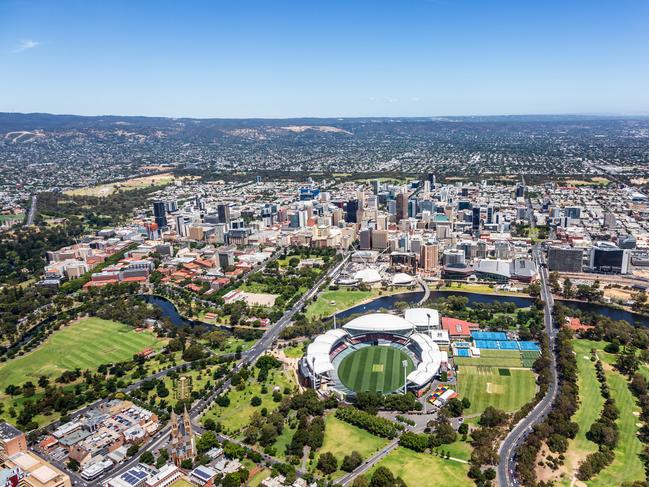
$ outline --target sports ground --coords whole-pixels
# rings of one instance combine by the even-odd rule
[[[400,350],[389,346],[371,346],[355,351],[343,359],[338,368],[338,377],[345,386],[356,392],[370,391],[375,392],[379,391],[384,393],[391,392],[403,387],[404,381],[404,371],[402,365],[403,360],[407,360],[406,375],[415,369],[413,363],[408,355]]]
[[[55,332],[37,349],[22,356],[11,360],[0,366],[0,391],[4,391],[9,384],[20,385],[31,380],[35,385],[41,375],[54,379],[64,371],[78,368],[82,370],[94,369],[103,364],[118,362],[131,359],[134,354],[148,347],[160,348],[163,342],[149,332],[137,332],[129,326],[113,321],[93,317],[80,320]]]
[[[505,411],[510,412],[518,410],[533,398],[536,393],[535,376],[531,370],[522,368],[504,368],[485,366],[474,366],[462,365],[458,371],[458,391],[461,397],[467,397],[471,403],[470,409],[465,410],[465,414],[482,413],[489,405]]]

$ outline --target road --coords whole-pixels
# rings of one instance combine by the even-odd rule
[[[27,219],[24,225],[25,227],[30,226],[33,224],[36,212],[37,202],[37,196],[38,195],[34,194],[31,199],[31,204],[27,218]]]
[[[270,348],[279,335],[289,324],[293,316],[300,311],[317,293],[322,285],[330,278],[335,278],[349,259],[351,252],[347,252],[341,261],[332,268],[316,282],[314,286],[297,301],[273,326],[269,328],[258,342],[250,349],[242,354],[242,359],[234,368],[235,372],[244,365],[253,365],[261,355]],[[106,479],[118,476],[139,463],[139,456],[146,451],[154,451],[160,448],[168,439],[170,432],[170,425],[167,425],[152,437],[151,441],[134,456],[122,464],[117,468],[110,471],[98,479],[91,482],[80,481],[82,486],[96,486]],[[192,422],[197,423],[203,412],[213,404],[217,396],[227,391],[230,387],[232,382],[228,379],[208,397],[197,400],[193,405],[190,412]],[[72,479],[79,479],[75,474]]]
[[[550,356],[551,362],[550,367],[552,378],[545,396],[526,417],[519,422],[503,441],[499,450],[500,462],[498,466],[498,484],[503,487],[515,486],[519,485],[514,475],[514,471],[516,463],[516,453],[519,447],[536,424],[544,420],[550,411],[558,391],[558,379],[556,369],[555,343],[556,331],[553,326],[552,311],[554,303],[552,295],[548,286],[548,272],[546,267],[542,266],[544,259],[538,246],[533,248],[533,257],[540,269],[541,287],[541,299],[545,302],[544,315],[544,323],[546,332],[549,338]]]
[[[422,305],[423,304],[427,302],[430,297],[430,288],[428,284],[420,277],[418,277],[418,281],[421,286],[422,286],[424,291],[424,295],[418,304]]]

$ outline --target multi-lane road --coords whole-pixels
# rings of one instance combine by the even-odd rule
[[[306,293],[271,327],[265,333],[262,337],[253,347],[242,354],[242,359],[233,369],[238,370],[245,365],[252,365],[269,349],[280,334],[290,323],[294,315],[300,311],[314,297],[325,282],[336,277],[340,273],[352,253],[347,251],[341,261],[333,267],[315,283],[313,287]],[[169,439],[170,425],[167,425],[152,437],[150,441],[134,456],[96,480],[88,482],[83,480],[76,474],[64,469],[78,485],[89,487],[98,485],[107,478],[118,476],[139,463],[139,456],[146,451],[154,452],[164,446]],[[213,404],[217,396],[227,391],[232,384],[229,379],[211,393],[209,397],[197,400],[192,406],[190,413],[192,422],[197,422],[205,410]],[[155,375],[163,375],[172,369],[168,369]],[[57,467],[64,468],[60,463]]]
[[[550,367],[552,378],[546,394],[530,413],[515,426],[502,443],[499,451],[500,461],[498,468],[498,481],[500,486],[507,487],[519,485],[515,475],[516,453],[519,447],[536,424],[544,420],[550,411],[558,391],[558,379],[556,371],[555,341],[556,331],[553,325],[552,312],[554,303],[553,298],[548,286],[548,273],[542,253],[537,246],[533,250],[533,257],[539,267],[541,284],[541,298],[544,303],[544,320],[545,330],[549,338],[550,356],[551,363]]]

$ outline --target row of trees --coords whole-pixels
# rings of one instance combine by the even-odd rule
[[[336,417],[346,422],[366,430],[374,435],[391,439],[396,437],[404,428],[404,426],[389,420],[360,410],[354,407],[341,407],[336,412]]]
[[[578,406],[577,363],[571,342],[573,333],[567,329],[561,329],[557,336],[557,371],[559,382],[559,389],[551,410],[546,419],[534,427],[533,433],[529,434],[518,451],[517,474],[523,486],[537,486],[537,476],[535,471],[537,455],[546,441],[549,448],[555,453],[563,454],[567,450],[568,440],[574,438],[578,430],[578,425],[571,420]]]
[[[619,438],[619,433],[616,421],[619,416],[619,411],[615,404],[615,400],[611,397],[602,363],[598,358],[595,365],[597,379],[600,383],[600,392],[605,401],[600,416],[591,426],[589,430],[586,434],[587,439],[598,445],[598,451],[590,454],[586,458],[579,466],[577,474],[578,479],[584,481],[589,480],[607,466],[613,462],[615,454],[614,450],[617,445]]]

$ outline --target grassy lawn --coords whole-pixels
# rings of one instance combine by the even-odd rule
[[[533,398],[536,392],[535,376],[531,370],[504,369],[492,367],[461,366],[458,372],[458,391],[461,397],[467,397],[471,403],[471,407],[465,410],[465,414],[481,413],[490,405],[508,412],[516,411]],[[510,375],[505,375],[507,370]]]
[[[599,415],[604,402],[599,389],[599,383],[596,376],[594,363],[590,359],[590,353],[592,346],[584,340],[574,340],[573,345],[578,365],[579,407],[572,420],[579,424],[579,430],[575,438],[570,441],[566,458],[566,466],[570,472],[577,468],[583,458],[597,450],[597,446],[586,438],[586,434]]]
[[[454,283],[451,283],[451,286],[446,286],[439,288],[439,291],[458,291],[475,293],[484,294],[491,294],[498,293],[496,294],[517,295],[524,295],[524,293],[513,291],[508,291],[496,288],[496,285],[491,286],[487,284]]]
[[[354,306],[368,299],[374,298],[379,296],[379,290],[374,289],[370,291],[348,290],[325,291],[319,295],[316,301],[308,306],[306,313],[307,318],[323,317],[327,317],[331,315],[335,312],[344,310]]]
[[[283,350],[284,354],[289,358],[301,358],[304,354],[304,348],[300,345],[296,346],[285,347]]]
[[[368,432],[338,419],[332,413],[326,416],[326,425],[323,446],[320,448],[319,453],[330,452],[337,458],[339,467],[342,463],[344,456],[349,454],[355,450],[359,452],[364,459],[366,459],[388,444],[388,440],[375,436]],[[340,471],[333,474],[331,478],[336,478],[345,472]],[[312,464],[314,467],[317,463],[317,455]]]
[[[343,384],[356,392],[371,391],[391,392],[403,386],[404,376],[414,370],[414,366],[409,356],[400,350],[386,346],[370,346],[353,352],[345,357],[340,364],[338,370],[339,377]],[[406,373],[401,365],[404,359],[407,364]]]
[[[295,428],[291,428],[286,424],[285,424],[281,435],[278,436],[273,446],[276,450],[275,457],[281,459],[285,459],[286,456],[285,451],[286,447],[291,441],[294,434],[296,430]]]
[[[164,342],[149,332],[135,332],[133,328],[123,324],[93,317],[80,320],[54,333],[36,350],[18,358],[9,361],[0,367],[0,391],[4,391],[8,384],[20,385],[29,380],[35,383],[42,374],[53,380],[66,370],[83,369],[96,369],[99,365],[123,361],[131,358],[136,353],[148,347],[161,348]]]
[[[640,419],[633,414],[639,412],[635,399],[629,390],[626,378],[610,367],[605,367],[608,384],[621,414],[617,422],[620,433],[619,443],[615,450],[615,458],[612,464],[588,482],[588,486],[606,487],[645,479],[644,467],[638,455],[643,451],[643,446],[637,436]],[[576,340],[574,343],[579,365],[583,356],[589,353],[592,348],[598,349],[597,353],[603,362],[610,365],[615,362],[615,356],[602,350],[607,343],[587,340]],[[589,411],[588,415],[594,415],[593,420],[599,416],[601,406],[594,413]],[[580,443],[576,440],[569,445],[579,447]],[[581,407],[576,416],[579,420]],[[599,397],[599,386],[597,385],[597,396]],[[577,439],[582,434],[581,429]],[[588,390],[583,393],[588,395]],[[582,393],[580,389],[580,398]]]
[[[252,487],[256,487],[260,486],[262,481],[270,477],[271,473],[271,470],[267,468],[263,468],[265,469],[261,470],[254,475],[249,480],[249,485]]]
[[[238,434],[247,425],[252,414],[256,411],[260,411],[264,406],[270,412],[277,408],[279,404],[273,401],[272,394],[274,386],[279,386],[282,392],[286,385],[292,389],[294,386],[293,382],[285,372],[280,370],[272,370],[269,374],[268,379],[266,383],[268,391],[265,395],[261,393],[262,385],[255,380],[249,381],[243,391],[233,387],[228,394],[231,401],[229,407],[221,407],[216,405],[212,408],[203,416],[203,420],[210,418],[222,423],[225,434]],[[249,403],[253,396],[259,396],[262,400],[262,404],[258,407],[254,407]]]
[[[471,366],[506,367],[522,367],[521,355],[519,351],[498,350],[481,350],[481,356],[473,358],[471,357],[455,357],[454,361],[457,365],[464,366],[466,365]]]
[[[383,466],[389,468],[395,476],[401,477],[408,486],[427,487],[436,487],[442,485],[446,487],[465,487],[471,485],[472,481],[467,476],[468,464],[451,460],[442,459],[434,455],[416,452],[400,447],[398,447],[392,451],[374,467],[370,470],[369,475],[379,466]]]

